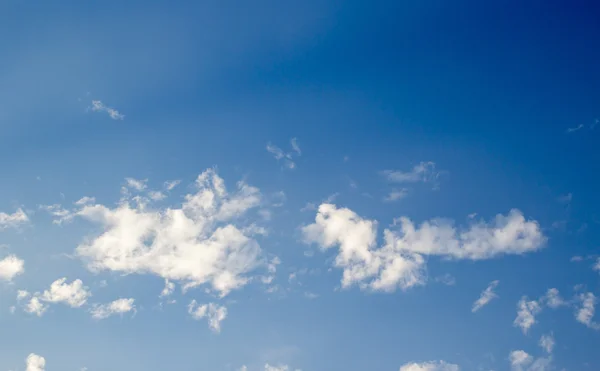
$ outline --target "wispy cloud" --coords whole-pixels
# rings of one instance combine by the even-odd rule
[[[401,184],[422,182],[425,183],[433,183],[433,188],[436,189],[439,187],[438,180],[442,172],[438,171],[434,162],[429,161],[425,162],[421,162],[408,171],[394,170],[385,170],[380,173],[386,178],[388,182]]]
[[[472,313],[477,311],[494,299],[498,297],[494,290],[498,285],[500,281],[496,280],[490,283],[487,288],[483,291],[478,299],[474,302],[472,309]]]
[[[108,106],[103,103],[102,101],[98,100],[92,100],[92,106],[90,107],[91,111],[96,112],[104,112],[108,114],[113,120],[122,120],[126,117],[125,116],[115,109]]]
[[[292,159],[301,155],[301,150],[297,142],[297,138],[293,138],[289,141],[293,151],[287,152],[283,151],[282,149],[276,146],[269,142],[266,147],[267,151],[272,154],[277,161],[283,160],[285,167],[289,169],[296,169],[296,164]]]
[[[394,202],[400,200],[404,198],[408,195],[408,190],[404,188],[400,189],[393,189],[384,199],[385,202]]]
[[[567,128],[566,132],[568,133],[572,133],[580,130],[584,128],[584,126],[583,124],[579,124],[579,125],[575,127]]]

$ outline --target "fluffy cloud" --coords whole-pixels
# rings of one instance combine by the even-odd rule
[[[200,305],[193,299],[188,306],[188,312],[193,318],[198,320],[207,317],[208,321],[209,327],[214,333],[219,333],[221,329],[220,323],[227,317],[227,308],[213,303],[206,304]]]
[[[434,362],[414,363],[408,363],[400,367],[399,371],[459,371],[460,369],[458,365],[447,363],[443,361],[432,361]]]
[[[115,109],[105,105],[104,103],[99,100],[93,100],[92,102],[91,111],[96,112],[104,112],[108,114],[111,119],[116,120],[123,120],[125,116],[119,112]]]
[[[32,353],[31,352],[26,359],[26,371],[44,371],[45,369],[46,362],[44,357]]]
[[[84,287],[82,281],[79,279],[74,280],[71,284],[66,283],[66,278],[61,278],[52,283],[49,290],[45,290],[40,297],[43,301],[51,303],[57,303],[62,302],[74,308],[83,306],[91,295],[87,287]]]
[[[520,327],[523,333],[527,333],[529,329],[536,321],[535,316],[540,313],[542,308],[538,302],[534,300],[530,301],[529,302],[525,296],[520,299],[517,305],[518,309],[516,318],[514,321],[514,325]]]
[[[541,357],[536,359],[523,350],[514,350],[509,355],[509,359],[511,366],[511,370],[516,371],[547,371],[551,369],[552,360],[551,356],[545,357]]]
[[[175,288],[175,284],[167,279],[165,281],[165,286],[161,292],[160,297],[167,297],[171,295],[174,292]]]
[[[553,336],[554,335],[551,334],[547,335],[542,335],[539,342],[540,347],[550,354],[553,350],[555,345],[555,341]]]
[[[497,294],[494,291],[500,281],[496,280],[491,282],[487,288],[482,292],[479,298],[474,303],[472,308],[472,312],[476,312],[495,298],[497,298]]]
[[[86,241],[77,247],[76,253],[87,262],[88,268],[93,271],[107,270],[127,273],[154,274],[166,279],[183,282],[184,289],[210,283],[212,289],[224,296],[234,289],[240,288],[248,282],[246,275],[260,264],[261,248],[252,237],[260,228],[239,228],[232,223],[250,209],[259,205],[261,198],[259,190],[242,182],[238,183],[237,189],[232,195],[227,192],[223,180],[211,169],[199,175],[196,181],[196,192],[185,196],[185,200],[181,208],[148,209],[145,202],[124,199],[118,206],[113,208],[99,204],[86,204],[75,214],[101,226],[103,231],[100,235]]]
[[[0,260],[0,281],[12,281],[13,278],[18,275],[24,273],[24,260],[20,259],[14,255],[10,255]]]
[[[99,320],[107,318],[113,315],[127,313],[135,310],[134,299],[130,298],[121,298],[107,304],[99,305],[95,305],[90,312],[93,318]]]
[[[550,288],[547,292],[545,296],[540,300],[545,303],[546,303],[547,306],[554,309],[568,304],[560,297],[560,295],[558,289],[554,288]]]
[[[577,321],[585,325],[590,328],[597,330],[600,330],[600,324],[593,321],[593,319],[595,312],[595,306],[597,302],[596,296],[592,292],[588,292],[583,294],[580,294],[578,298],[581,303],[575,313],[575,317]]]
[[[461,230],[454,228],[450,222],[439,219],[427,221],[417,227],[407,216],[394,220],[394,229],[384,229],[384,245],[376,248],[376,222],[362,218],[349,209],[325,203],[320,205],[314,223],[301,228],[306,243],[315,243],[326,249],[336,246],[340,248],[334,264],[343,269],[342,287],[346,288],[356,283],[362,288],[385,291],[393,291],[398,287],[405,289],[425,283],[426,277],[424,256],[438,256],[448,259],[459,260],[463,259],[476,260],[488,259],[505,254],[522,254],[540,249],[545,241],[537,222],[526,220],[518,210],[513,210],[506,216],[498,215],[492,223],[479,222]]]
[[[29,218],[21,208],[20,208],[12,214],[8,214],[4,212],[0,212],[0,230],[8,228],[15,228],[29,221]]]

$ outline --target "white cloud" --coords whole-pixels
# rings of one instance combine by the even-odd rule
[[[515,350],[510,353],[509,358],[511,364],[511,368],[514,370],[520,370],[524,367],[531,363],[533,359],[533,357],[531,356],[526,352],[522,350]]]
[[[404,198],[408,195],[408,190],[404,188],[402,189],[393,189],[384,199],[384,201],[388,202],[392,202],[400,200]]]
[[[0,281],[11,281],[16,276],[24,273],[24,261],[16,256],[14,255],[9,255],[0,260]]]
[[[600,273],[600,258],[597,258],[596,262],[593,267],[592,269],[596,271],[599,271]]]
[[[561,306],[567,305],[567,304],[560,296],[559,290],[555,288],[550,288],[544,297],[542,297],[540,301],[544,303],[549,307],[555,309]]]
[[[550,356],[546,358],[542,357],[536,359],[523,350],[514,350],[509,355],[509,360],[511,364],[511,370],[516,371],[548,371],[551,369],[552,359]]]
[[[115,109],[107,106],[102,102],[99,100],[92,100],[92,105],[90,109],[94,112],[105,112],[109,115],[111,119],[116,120],[122,120],[126,117]]]
[[[436,282],[439,282],[447,286],[454,286],[456,283],[456,278],[449,274],[445,274],[443,275],[435,278]]]
[[[132,205],[126,199],[114,208],[99,204],[86,205],[76,212],[77,215],[101,226],[104,230],[100,235],[85,241],[77,247],[76,253],[87,262],[88,268],[93,271],[107,270],[128,273],[146,274],[151,273],[172,281],[182,281],[185,289],[209,283],[214,290],[225,296],[232,290],[244,286],[248,281],[247,274],[261,264],[261,249],[252,236],[261,231],[260,228],[239,228],[232,223],[250,209],[260,205],[261,195],[258,189],[241,182],[234,193],[230,194],[226,191],[223,179],[218,176],[214,170],[210,169],[197,176],[195,193],[186,195],[182,207],[151,210],[140,204]]]
[[[426,182],[435,180],[439,177],[439,172],[436,172],[436,167],[435,162],[422,162],[414,166],[410,171],[406,172],[395,170],[384,170],[382,173],[388,181],[395,183],[403,183]]]
[[[272,154],[277,161],[283,160],[285,167],[289,169],[293,169],[297,166],[293,160],[294,156],[301,156],[301,151],[299,146],[298,146],[296,138],[291,138],[290,143],[292,148],[292,152],[285,152],[280,148],[276,146],[269,142],[266,147],[267,151]]]
[[[498,285],[500,281],[496,280],[491,282],[487,288],[483,291],[478,299],[474,302],[472,309],[472,313],[477,311],[487,304],[492,300],[498,297],[494,290]]]
[[[399,371],[459,371],[460,369],[458,365],[447,363],[444,361],[431,361],[433,362],[413,363],[408,363],[400,367]]]
[[[93,318],[99,320],[104,319],[116,314],[122,314],[130,312],[135,310],[134,299],[130,298],[121,298],[106,304],[100,305],[95,305],[90,312]]]
[[[166,297],[171,296],[175,289],[175,284],[167,279],[165,279],[165,286],[161,292],[160,297]]]
[[[212,331],[216,333],[220,333],[221,329],[220,323],[227,317],[227,308],[213,303],[206,304],[200,305],[193,299],[188,306],[188,312],[194,319],[198,320],[207,317],[208,321],[209,327]]]
[[[540,313],[542,308],[538,302],[534,300],[530,301],[527,300],[527,297],[523,296],[517,305],[518,310],[516,319],[514,321],[514,325],[520,327],[523,333],[527,333],[529,329],[536,321],[535,316]]]
[[[53,282],[50,287],[50,290],[45,290],[40,297],[41,300],[51,303],[57,303],[62,302],[74,308],[83,306],[91,295],[87,287],[83,287],[83,282],[79,279],[74,280],[71,284],[66,283],[66,278],[62,278]]]
[[[23,224],[28,223],[29,219],[25,212],[20,208],[13,213],[9,214],[4,212],[0,212],[0,230],[8,228],[15,228]]]
[[[539,342],[540,347],[545,350],[548,354],[552,353],[553,350],[555,345],[555,341],[553,336],[554,335],[551,334],[547,335],[542,335]]]
[[[581,303],[575,314],[576,320],[590,328],[597,330],[600,330],[600,324],[593,321],[593,319],[595,312],[595,306],[597,302],[596,296],[590,292],[579,295],[579,299]]]
[[[54,217],[53,223],[56,224],[61,225],[62,223],[71,221],[73,217],[73,213],[69,210],[65,209],[59,204],[54,204],[52,205],[39,205],[40,209],[45,211]]]
[[[301,228],[305,242],[318,244],[324,249],[339,246],[339,252],[335,260],[335,265],[343,269],[342,287],[346,288],[354,284],[377,291],[393,291],[398,287],[405,289],[425,283],[426,277],[424,256],[432,255],[450,259],[482,260],[505,254],[521,254],[541,249],[545,240],[536,221],[527,221],[518,210],[513,210],[506,216],[498,215],[492,223],[479,222],[459,231],[448,222],[438,219],[425,222],[418,226],[405,216],[394,221],[395,229],[384,229],[384,246],[376,248],[376,222],[362,218],[348,208],[339,208],[331,204],[322,204],[319,208],[314,223]]]
[[[26,359],[26,371],[43,371],[45,370],[46,362],[44,357],[32,353],[31,352]]]
[[[164,182],[164,186],[165,190],[170,191],[174,189],[176,187],[181,183],[181,180],[171,180],[173,181],[168,181]]]
[[[35,314],[36,316],[40,317],[47,311],[48,307],[48,306],[41,302],[39,297],[38,296],[34,296],[25,304],[24,308],[25,312],[26,312],[30,314]]]
[[[567,128],[567,133],[572,133],[580,130],[584,128],[584,126],[583,124],[579,124],[579,125],[575,127]]]
[[[139,179],[130,178],[126,178],[126,184],[128,188],[138,191],[142,191],[146,189],[147,187],[147,179],[137,180]]]

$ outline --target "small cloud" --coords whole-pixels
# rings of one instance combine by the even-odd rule
[[[116,120],[123,120],[125,116],[119,112],[115,109],[105,105],[102,101],[98,100],[92,100],[92,105],[90,108],[91,111],[96,112],[105,112],[109,115],[111,119]]]
[[[555,345],[555,341],[553,336],[554,335],[551,334],[547,335],[542,335],[539,342],[540,347],[545,350],[548,354],[552,353],[553,350]]]
[[[400,189],[393,189],[384,199],[385,202],[394,202],[400,200],[404,198],[408,195],[408,190],[404,188]]]
[[[272,154],[277,161],[283,160],[284,166],[290,170],[296,167],[295,161],[294,163],[293,158],[301,155],[301,150],[297,142],[297,138],[291,138],[290,143],[292,148],[292,152],[285,152],[280,148],[276,146],[269,142],[266,147],[267,151]]]
[[[134,299],[130,298],[129,299],[121,298],[107,304],[99,305],[95,305],[93,309],[90,312],[93,318],[98,320],[105,319],[113,315],[118,314],[122,314],[127,313],[133,311],[135,314],[136,308],[135,310]]]
[[[193,299],[188,306],[188,312],[192,317],[197,320],[207,317],[210,329],[216,333],[220,333],[221,329],[221,323],[227,316],[227,308],[223,306],[212,303],[200,305]]]
[[[319,296],[320,295],[310,292],[305,292],[304,295],[307,299],[313,300],[318,298]]]
[[[566,132],[570,134],[571,133],[578,131],[584,128],[584,126],[583,124],[579,124],[579,125],[575,127],[567,128]]]
[[[164,184],[164,186],[165,190],[170,191],[176,187],[181,183],[181,180],[173,180],[171,181],[166,181]]]
[[[500,281],[496,280],[490,283],[486,289],[482,292],[480,296],[473,305],[472,310],[473,313],[476,312],[489,303],[489,302],[498,297],[494,290],[498,285]]]
[[[574,256],[569,260],[572,262],[580,262],[584,260],[585,259],[581,256]]]
[[[126,178],[126,184],[128,188],[133,189],[137,191],[142,191],[147,188],[146,182],[147,184],[147,179],[139,180],[132,178]]]
[[[447,286],[454,286],[456,283],[456,278],[449,274],[445,274],[445,275],[437,277],[435,280],[435,281],[443,284]]]

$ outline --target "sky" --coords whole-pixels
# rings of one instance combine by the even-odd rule
[[[599,370],[600,318],[595,312],[600,296],[600,145],[600,22],[600,8],[592,1],[337,1],[115,1],[94,2],[5,0],[0,6],[0,371],[163,371],[366,371],[500,371]]]

